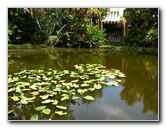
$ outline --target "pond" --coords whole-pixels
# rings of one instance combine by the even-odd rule
[[[121,121],[136,120],[159,121],[159,96],[158,73],[158,56],[156,55],[142,54],[131,51],[126,51],[124,52],[108,50],[100,49],[84,49],[48,48],[44,48],[42,49],[8,49],[8,75],[12,75],[26,69],[27,70],[42,70],[46,71],[50,69],[61,71],[66,70],[72,71],[74,65],[85,64],[100,64],[104,66],[108,69],[118,69],[125,74],[126,78],[123,78],[123,82],[118,86],[104,86],[100,89],[87,93],[95,99],[93,100],[86,100],[82,98],[78,99],[74,101],[66,100],[65,104],[68,108],[64,111],[68,114],[61,115],[53,114],[56,109],[55,105],[46,104],[45,106],[51,110],[50,114],[45,114],[40,111],[36,111],[35,108],[42,105],[40,99],[35,99],[38,100],[34,103],[24,105],[19,101],[8,100],[8,110],[13,110],[13,113],[8,114],[8,120],[29,120],[33,114],[39,114],[38,120],[48,120],[51,116],[51,120],[96,120]]]

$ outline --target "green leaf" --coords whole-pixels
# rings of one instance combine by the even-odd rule
[[[35,91],[30,93],[34,96],[39,95],[39,92]]]
[[[58,103],[57,99],[56,101],[55,99],[53,103],[51,104],[55,105],[59,104]]]
[[[35,95],[34,97],[27,98],[28,101],[32,101],[32,100],[36,99]]]
[[[103,77],[102,75],[101,77],[96,80],[99,81],[104,81],[105,79],[104,75]]]
[[[34,84],[31,86],[28,87],[32,89],[34,90],[38,90],[38,86]]]
[[[54,90],[54,91],[58,91],[58,92],[62,91],[62,89],[58,87],[57,86]]]
[[[69,71],[70,70],[64,70],[64,72],[63,70],[64,74],[70,74]]]
[[[30,120],[38,120],[39,116],[36,114],[32,115],[31,114]]]
[[[49,99],[46,100],[41,102],[41,103],[46,104],[51,102],[55,102],[53,100]]]
[[[43,113],[48,115],[49,113],[50,115],[51,110],[48,108],[42,110]]]
[[[19,85],[28,86],[31,84],[27,82],[17,82],[16,81],[15,86]]]
[[[112,82],[102,83],[109,86],[118,86],[118,82],[114,81],[110,81]]]
[[[22,91],[28,91],[32,89],[30,89],[22,89]]]
[[[117,82],[122,82],[122,80],[118,79],[117,78]]]
[[[119,86],[118,82],[115,82],[111,85],[115,86]]]
[[[97,89],[101,89],[102,88],[101,84],[94,84],[94,88]]]
[[[21,103],[24,104],[28,104],[28,101],[24,99],[21,99]]]
[[[21,100],[16,96],[14,96],[10,98],[14,101],[16,101]]]
[[[20,86],[17,86],[16,88],[16,92],[21,92]]]
[[[10,110],[9,112],[8,110],[8,114],[10,114],[14,112],[14,110]]]
[[[64,97],[61,98],[61,102],[62,101],[69,99],[69,95],[66,94],[62,96]]]
[[[95,81],[93,80],[95,79],[90,79],[92,80],[88,80],[82,81],[86,84],[89,84]]]
[[[74,83],[73,85],[72,83],[72,87],[77,88],[79,88],[79,85]]]
[[[36,107],[35,110],[38,111],[42,110],[46,108],[46,106],[38,106],[40,107]]]
[[[89,100],[93,100],[95,99],[91,96],[87,95],[88,96],[84,96],[85,99]]]
[[[45,95],[38,96],[40,97],[44,100],[48,98],[49,96],[49,94],[45,94]]]
[[[12,92],[16,90],[16,88],[11,88],[7,91],[10,92]]]
[[[8,78],[8,83],[12,83],[13,81],[11,77]]]
[[[94,88],[88,88],[88,90],[93,91],[96,89]]]
[[[77,100],[81,98],[77,96],[73,96],[72,98],[73,100]]]
[[[85,83],[84,83],[79,86],[84,87],[86,87],[90,85],[86,83]]]
[[[68,112],[59,111],[55,111],[56,114],[61,115],[66,115],[67,113]]]
[[[60,109],[66,110],[67,108],[68,107],[64,106],[57,105],[56,107]]]
[[[123,74],[119,74],[118,77],[127,77]]]
[[[70,81],[73,83],[75,83],[79,81],[78,79],[77,79],[75,80]]]
[[[85,93],[85,92],[89,90],[86,89],[78,89],[77,92],[81,94]]]
[[[45,82],[41,82],[43,83],[38,83],[39,86],[43,86],[50,85],[53,83]]]

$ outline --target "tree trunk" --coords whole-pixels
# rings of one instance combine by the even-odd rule
[[[40,30],[41,30],[41,26],[39,22],[37,17],[37,13],[36,8],[30,8],[30,12],[29,10],[30,15],[34,18],[39,29]]]

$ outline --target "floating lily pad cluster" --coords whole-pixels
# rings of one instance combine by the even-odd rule
[[[64,102],[72,100],[73,101],[78,100],[82,98],[86,100],[90,100],[92,101],[96,99],[93,96],[89,95],[89,92],[96,91],[100,89],[105,85],[112,86],[119,86],[122,81],[121,78],[126,76],[119,70],[115,69],[108,69],[104,66],[100,64],[80,64],[78,65],[74,65],[74,69],[73,71],[65,70],[61,71],[52,69],[48,69],[47,71],[41,70],[22,70],[21,72],[15,73],[13,74],[15,75],[8,75],[8,86],[9,84],[8,94],[9,100],[11,100],[19,102],[24,105],[33,103],[35,104],[36,99],[39,98],[41,99],[41,106],[35,106],[34,109],[48,115],[52,113],[53,115],[49,118],[51,119],[54,114],[62,115],[66,115],[67,113],[67,106],[65,106]],[[54,105],[58,109],[54,112],[51,112],[51,109],[47,108],[45,104],[50,104]],[[37,114],[33,114],[30,119],[33,120],[38,120],[39,116]],[[8,114],[12,113],[15,111],[13,110],[9,110]],[[31,94],[29,95],[26,94]]]

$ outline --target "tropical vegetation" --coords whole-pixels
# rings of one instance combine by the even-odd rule
[[[158,46],[158,12],[158,8],[126,8],[124,11],[124,16],[127,21],[127,22],[129,29],[128,35],[125,38],[125,45],[131,46],[144,47],[153,47],[157,48]]]
[[[27,43],[36,44],[45,44],[54,47],[54,46],[73,47],[92,47],[93,44],[95,48],[97,46],[100,44],[105,43],[106,39],[104,38],[106,34],[105,35],[104,30],[98,30],[97,25],[96,27],[97,22],[101,20],[106,14],[107,10],[106,8],[58,8],[54,9],[48,8],[9,8],[8,13],[8,43],[11,44],[23,44]]]

